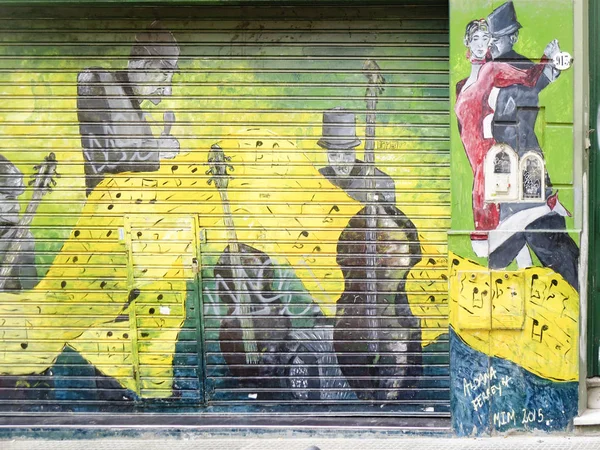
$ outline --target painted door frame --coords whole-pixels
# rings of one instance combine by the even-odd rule
[[[589,211],[587,221],[589,228],[588,285],[587,316],[587,325],[588,341],[585,355],[587,356],[587,377],[600,376],[600,360],[599,356],[600,344],[600,308],[595,300],[600,295],[600,280],[598,276],[600,272],[600,239],[597,235],[600,227],[600,210],[596,207],[600,199],[600,183],[598,179],[600,175],[600,140],[598,134],[598,112],[600,93],[600,87],[597,82],[600,71],[600,57],[598,53],[600,42],[594,39],[600,32],[600,5],[592,0],[589,4],[589,126],[590,146],[587,153],[589,168]]]

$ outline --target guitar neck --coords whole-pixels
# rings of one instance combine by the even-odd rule
[[[18,223],[19,227],[29,226],[34,218],[35,214],[43,196],[43,193],[37,190],[32,196],[31,200],[27,206],[25,211]]]
[[[219,189],[219,193],[221,198],[223,211],[224,215],[224,223],[226,228],[226,232],[227,238],[231,252],[237,256],[239,255],[239,249],[238,240],[230,204],[228,197],[227,191],[224,189]]]
[[[365,312],[369,338],[368,347],[369,351],[376,353],[379,347],[378,340],[379,319],[377,315],[377,275],[376,266],[377,250],[376,246],[377,236],[377,225],[375,199],[376,184],[375,179],[375,166],[374,145],[376,133],[376,116],[377,90],[373,86],[367,90],[366,104],[367,108],[365,138],[364,159],[366,166],[366,184],[368,201],[367,206],[367,212],[368,216],[366,221],[367,229],[365,233],[366,245],[366,266],[367,288]]]
[[[375,167],[374,144],[376,133],[376,105],[377,101],[375,97],[367,99],[367,107],[366,122],[364,156],[367,172],[366,176],[373,177],[375,174]],[[367,183],[373,180],[367,179]]]

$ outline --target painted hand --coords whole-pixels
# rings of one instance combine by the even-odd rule
[[[176,157],[180,150],[180,146],[179,142],[175,137],[168,135],[163,135],[158,139],[159,155],[160,159],[172,159]]]
[[[560,70],[557,69],[554,65],[553,58],[561,52],[559,45],[558,40],[555,39],[548,44],[545,49],[544,54],[550,61],[544,68],[544,74],[552,83],[556,80],[560,74]]]
[[[544,54],[546,56],[551,60],[555,57],[554,56],[560,53],[560,49],[559,44],[557,39],[554,39],[547,45],[545,49]]]

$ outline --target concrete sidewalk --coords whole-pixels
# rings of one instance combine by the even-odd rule
[[[564,437],[543,435],[539,436],[488,438],[423,438],[407,436],[403,437],[361,438],[273,438],[263,437],[231,438],[223,437],[217,438],[194,435],[187,438],[181,435],[179,439],[143,437],[128,439],[56,440],[36,439],[0,440],[0,450],[52,450],[56,449],[73,450],[189,450],[197,449],[218,450],[397,450],[541,450],[600,450],[600,436],[574,436]]]

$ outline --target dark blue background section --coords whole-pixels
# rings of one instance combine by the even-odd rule
[[[460,436],[490,434],[496,432],[501,433],[510,430],[531,430],[554,431],[563,430],[570,427],[573,418],[577,415],[578,389],[578,382],[556,382],[539,377],[510,361],[495,357],[490,357],[471,348],[450,328],[451,387],[452,391],[451,401],[452,419],[454,431]],[[502,395],[493,395],[482,407],[475,411],[472,402],[476,395],[484,390],[487,386],[465,395],[464,380],[472,380],[482,373],[488,372],[491,366],[496,372],[496,378],[491,380],[491,384],[500,384],[503,377],[510,377],[509,386],[502,386]]]
[[[90,364],[77,352],[70,347],[66,346],[51,368],[37,375],[5,376],[0,376],[0,412],[61,412],[66,411],[89,412],[132,412],[137,398],[136,394],[129,390],[124,388],[113,378],[103,375],[100,371]]]

